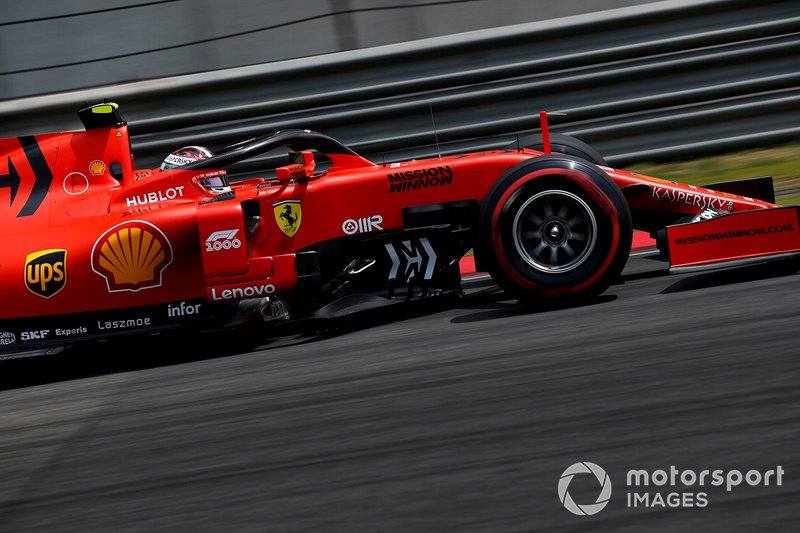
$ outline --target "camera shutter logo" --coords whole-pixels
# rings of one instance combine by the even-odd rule
[[[590,516],[599,513],[608,503],[610,499],[612,489],[610,479],[605,470],[596,464],[589,462],[580,462],[569,466],[562,474],[558,484],[558,495],[561,502],[567,510],[576,515],[585,516]],[[568,491],[568,489],[573,477],[577,474],[593,474],[602,488],[595,502],[591,504],[578,504],[573,500]]]

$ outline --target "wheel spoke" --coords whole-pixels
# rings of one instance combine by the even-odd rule
[[[523,241],[529,241],[535,238],[539,238],[540,237],[540,233],[537,229],[537,231],[526,231],[522,232],[521,236]]]
[[[559,209],[557,215],[558,217],[563,219],[569,211],[569,204],[566,202],[564,202]]]
[[[532,252],[532,255],[537,256],[548,246],[542,241],[537,244],[537,245]]]
[[[571,228],[573,228],[581,224],[585,224],[585,218],[580,215],[579,215],[572,218],[566,220],[567,225]]]
[[[532,223],[537,227],[541,226],[544,221],[545,220],[533,213],[530,213],[526,218],[525,220]]]
[[[556,265],[557,261],[558,247],[553,246],[551,247],[550,248],[550,264],[552,265]]]
[[[577,256],[577,253],[568,242],[565,241],[561,246],[568,256],[571,259]]]
[[[543,206],[543,211],[546,218],[551,218],[554,216],[554,212],[551,204],[546,202]]]
[[[587,236],[584,234],[576,233],[572,233],[570,237],[569,236],[569,240],[574,240],[580,242],[584,242],[587,240]]]

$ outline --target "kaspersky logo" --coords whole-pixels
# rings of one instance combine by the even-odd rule
[[[173,253],[170,241],[159,228],[148,222],[137,220],[123,223],[109,229],[95,242],[91,257],[93,271],[105,278],[109,292],[136,291],[161,286],[163,272],[173,261]]]
[[[48,249],[35,252],[27,255],[24,272],[26,287],[32,293],[43,298],[48,299],[60,292],[66,286],[66,259],[67,249]]]

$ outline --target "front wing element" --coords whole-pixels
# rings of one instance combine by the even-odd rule
[[[666,243],[662,241],[660,248],[668,250],[671,272],[682,272],[748,264],[800,256],[800,206],[747,211],[723,216],[706,221],[670,226],[666,227],[665,236]]]

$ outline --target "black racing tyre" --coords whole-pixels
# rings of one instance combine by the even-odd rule
[[[551,152],[565,154],[583,159],[600,166],[609,166],[601,154],[591,146],[577,138],[562,134],[552,133],[550,135]],[[543,151],[544,147],[543,138],[541,134],[531,134],[520,137],[519,142],[515,141],[504,148],[509,149],[515,149],[518,147],[530,148],[539,151]]]
[[[561,155],[534,157],[511,168],[497,180],[482,203],[479,219],[475,255],[479,269],[488,272],[503,289],[522,300],[577,300],[601,294],[620,275],[631,250],[632,227],[630,210],[620,189],[608,175],[595,165],[583,160]]]

